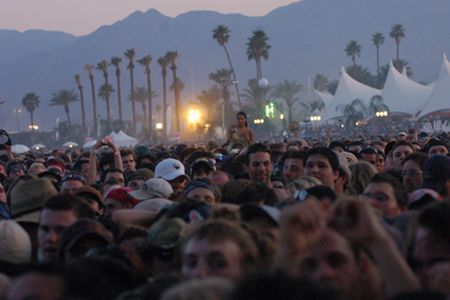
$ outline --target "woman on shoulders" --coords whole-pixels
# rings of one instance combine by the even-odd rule
[[[247,147],[255,142],[255,135],[252,129],[248,127],[247,116],[245,112],[241,111],[236,114],[237,124],[231,126],[227,134],[227,142],[231,147],[236,144],[242,144],[243,147]]]

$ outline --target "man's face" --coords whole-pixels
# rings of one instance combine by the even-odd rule
[[[317,244],[302,254],[298,262],[298,269],[299,275],[308,277],[345,295],[349,295],[358,285],[358,278],[361,276],[360,271],[352,250],[348,242],[340,235],[330,230],[326,230]]]
[[[68,227],[77,221],[77,217],[73,210],[56,211],[48,209],[43,209],[40,216],[38,231],[38,257],[39,261],[44,261],[53,260],[57,258],[62,232]]]
[[[406,145],[400,145],[395,148],[393,152],[393,159],[392,164],[393,162],[393,168],[396,170],[401,170],[402,168],[401,164],[402,164],[403,159],[410,154],[414,153],[413,152],[413,150],[410,146]]]
[[[328,186],[334,190],[334,182],[338,176],[338,170],[334,171],[329,161],[326,156],[319,154],[314,154],[309,156],[306,162],[305,167],[305,175],[315,177],[321,180],[324,185]]]
[[[119,184],[123,185],[125,181],[124,176],[122,173],[118,172],[108,172],[105,177],[105,180],[103,181],[107,182],[107,181],[112,178],[116,179]]]
[[[60,193],[65,194],[71,194],[73,195],[79,187],[80,188],[84,186],[84,185],[81,181],[77,180],[65,180],[61,185]]]
[[[412,266],[419,278],[424,288],[434,288],[433,284],[438,283],[440,273],[435,271],[439,265],[448,264],[450,263],[450,243],[442,237],[426,228],[419,226],[415,237],[413,255],[412,253],[413,262]]]
[[[383,155],[381,154],[377,154],[377,156],[376,167],[379,172],[383,172],[385,167],[385,160]]]
[[[428,154],[431,155],[438,154],[443,155],[447,155],[448,153],[448,148],[442,145],[435,145],[437,146],[433,146],[429,149]]]
[[[243,256],[239,247],[235,242],[228,239],[213,242],[203,239],[204,240],[191,239],[187,243],[182,255],[182,274],[190,278],[222,277],[233,280],[239,278],[242,273],[241,265]]]
[[[128,154],[130,155],[123,156],[122,159],[124,169],[130,171],[136,171],[136,162],[132,154]]]
[[[14,168],[13,171],[12,169],[8,175],[8,179],[14,180],[19,177],[24,175],[25,174],[23,170],[24,169],[18,168]]]
[[[185,187],[187,182],[187,178],[184,176],[180,176],[174,179],[175,180],[168,181],[171,186],[173,190],[173,194],[178,195],[176,194],[180,194],[183,191]]]
[[[392,218],[397,216],[403,211],[398,205],[395,194],[394,189],[391,184],[384,182],[378,182],[376,183],[371,183],[365,188],[364,194],[370,198],[370,204],[381,212],[383,217]]]
[[[420,187],[423,181],[422,178],[422,171],[417,163],[411,160],[407,160],[403,165],[402,172],[403,184],[409,193],[412,192]]]
[[[196,188],[189,192],[186,196],[188,199],[200,201],[211,204],[216,202],[215,196],[213,192],[205,188],[199,188]]]
[[[367,153],[362,153],[361,155],[363,160],[364,160],[370,163],[374,166],[376,167],[377,165],[377,154]]]
[[[257,181],[269,184],[272,172],[272,165],[271,161],[270,154],[266,152],[256,152],[249,155],[248,174],[251,181]]]
[[[303,160],[298,158],[289,158],[284,161],[283,169],[283,173],[282,173],[284,180],[286,184],[302,176],[304,171]]]

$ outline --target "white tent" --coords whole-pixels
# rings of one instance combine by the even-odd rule
[[[119,146],[120,147],[132,147],[139,143],[138,139],[135,138],[128,135],[122,131],[116,132],[118,133],[112,132],[110,135],[112,138],[115,144]]]
[[[421,117],[433,112],[446,109],[450,109],[450,63],[447,58],[445,54],[444,54],[439,76],[436,82],[435,82],[433,90],[428,100],[422,108],[420,112],[419,117]]]
[[[410,79],[404,74],[401,73],[396,69],[391,61],[389,66],[389,70],[381,96],[383,99],[385,105],[387,105],[391,113],[406,113],[410,115],[415,116],[430,96],[433,90],[434,83],[425,86]]]
[[[12,152],[16,154],[20,154],[28,152],[31,149],[27,146],[22,144],[13,144],[11,148]]]
[[[115,144],[120,147],[132,147],[136,145],[139,141],[135,138],[128,135],[122,131],[117,132],[117,133],[113,132],[109,135],[112,139]],[[91,140],[83,145],[84,150],[85,149],[92,148],[97,142],[97,140]]]
[[[341,75],[337,89],[332,101],[326,109],[326,120],[330,120],[342,116],[342,108],[346,105],[350,104],[353,100],[357,99],[361,100],[364,104],[369,105],[370,101],[374,95],[381,95],[381,90],[376,89],[368,86],[357,81],[350,76],[342,66],[341,69]]]

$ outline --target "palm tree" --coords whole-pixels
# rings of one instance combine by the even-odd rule
[[[327,90],[330,94],[334,95],[336,92],[339,85],[339,81],[336,79],[334,79],[330,81],[329,82],[327,86]]]
[[[167,107],[168,109],[167,102],[167,86],[166,88],[167,82],[167,68],[169,63],[167,59],[164,57],[160,57],[158,60],[158,64],[160,65],[161,69],[163,88],[163,132],[164,138],[166,138],[167,132]]]
[[[321,74],[317,74],[314,78],[313,82],[313,86],[315,90],[322,92],[326,91],[329,83],[328,78]]]
[[[255,60],[256,66],[256,78],[257,82],[262,78],[261,61],[261,57],[266,61],[269,57],[269,52],[271,45],[267,43],[269,39],[264,31],[260,30],[256,30],[258,31],[253,31],[253,35],[248,39],[247,46],[247,56],[248,60]]]
[[[213,123],[221,118],[217,114],[220,110],[220,101],[222,97],[222,89],[216,84],[208,90],[202,90],[200,94],[196,96],[197,98],[206,111],[208,116],[207,121]]]
[[[39,97],[37,94],[33,93],[27,93],[22,99],[22,104],[25,108],[30,114],[30,125],[32,125],[36,124],[34,122],[34,111],[39,107],[40,101]],[[31,126],[31,130],[33,130],[33,127]]]
[[[127,58],[129,61],[127,68],[130,72],[130,83],[131,87],[130,88],[132,107],[132,112],[133,130],[135,133],[136,129],[136,112],[135,107],[134,90],[135,92],[134,83],[134,71],[133,73],[134,67],[134,62],[135,52],[134,48],[130,48],[129,50],[128,48],[124,54]]]
[[[175,62],[178,56],[178,52],[176,51],[169,51],[167,52],[166,53],[165,58],[168,62],[172,71],[173,75],[173,80],[172,85],[174,93],[175,101],[175,128],[177,132],[180,132],[180,96],[179,98],[180,90],[178,89],[179,85],[177,83],[178,79],[176,71],[177,70],[177,66]]]
[[[232,83],[232,78],[231,80],[232,72],[230,69],[226,69],[222,68],[213,73],[209,73],[209,79],[213,81],[221,87],[222,93],[223,105],[224,103],[223,109],[225,124],[225,128],[228,128],[229,124],[232,120],[234,114],[233,109],[230,103],[230,93],[228,88]]]
[[[342,111],[343,114],[345,119],[345,125],[347,126],[354,125],[357,121],[362,119],[368,116],[368,109],[366,105],[359,99],[355,99],[349,104],[340,106],[337,109]]]
[[[151,70],[150,66],[152,61],[152,59],[151,55],[148,55],[137,61],[145,67],[144,73],[146,74],[147,84],[147,90],[148,102],[148,124],[146,124],[148,127],[148,131],[150,135],[150,141],[152,137],[153,128],[152,127],[152,97],[151,74]]]
[[[233,67],[230,55],[229,54],[226,44],[227,44],[230,37],[230,29],[225,25],[218,25],[217,27],[213,29],[213,39],[215,39],[220,46],[222,46],[225,52],[231,72],[233,77],[233,81],[235,88],[236,93],[239,106],[239,109],[242,110],[242,106],[238,87],[238,83],[234,68]]]
[[[295,81],[284,80],[284,81],[275,86],[271,94],[271,96],[277,99],[282,99],[286,103],[288,111],[288,124],[292,123],[292,117],[293,107],[295,103],[300,99],[295,97],[299,92],[303,90],[303,86]]]
[[[83,133],[86,129],[86,113],[85,109],[84,96],[83,87],[81,83],[81,78],[79,74],[76,74],[75,77],[75,81],[77,85],[77,87],[79,91],[80,100],[82,117],[82,125]]]
[[[56,92],[52,94],[52,97],[49,104],[51,106],[63,106],[67,119],[69,126],[71,125],[70,110],[70,104],[79,100],[77,95],[75,91],[73,90],[67,90],[63,89]]]
[[[123,121],[122,108],[121,89],[121,82],[120,78],[121,74],[120,65],[122,59],[119,57],[112,57],[110,63],[115,67],[115,71],[117,86],[117,93],[118,107],[119,119],[122,124]]]
[[[98,131],[97,116],[96,100],[96,96],[94,80],[93,69],[93,65],[89,64],[88,63],[85,67],[86,71],[87,70],[90,81],[92,97],[93,109],[93,120],[94,136],[96,136]]]
[[[356,57],[360,57],[361,51],[362,46],[358,44],[358,42],[354,40],[351,40],[351,41],[347,43],[345,50],[347,57],[351,57],[353,64],[353,66],[356,66]]]
[[[116,92],[115,91],[112,85],[108,84],[104,84],[99,88],[98,95],[98,96],[106,102],[107,110],[107,123],[109,128],[111,125],[111,115],[110,110],[109,99],[112,93]]]
[[[379,32],[377,32],[372,35],[372,41],[376,48],[377,67],[377,73],[381,72],[380,71],[379,54],[379,52],[380,47],[384,42],[385,38],[383,34]]]
[[[97,69],[101,71],[102,71],[104,79],[104,85],[102,85],[99,91],[99,96],[106,102],[107,118],[107,122],[110,127],[111,123],[111,114],[110,99],[110,95],[113,90],[112,86],[109,84],[108,79],[109,75],[108,72],[108,63],[106,60],[102,60],[101,62],[97,64]],[[102,96],[100,96],[100,93],[102,93]]]
[[[394,24],[391,28],[390,37],[394,39],[397,47],[396,52],[396,61],[399,61],[399,48],[401,40],[405,37],[405,28],[400,24]]]
[[[389,112],[389,110],[388,106],[384,103],[384,99],[379,95],[374,95],[370,100],[369,107],[369,111],[370,115],[375,115],[377,111],[378,112],[381,111],[385,111]]]
[[[265,104],[265,99],[266,99],[270,89],[270,87],[260,87],[256,79],[250,79],[248,82],[248,88],[244,89],[244,93],[242,95],[243,98],[252,105],[254,110],[255,110],[255,117],[259,117],[262,116],[263,111]]]

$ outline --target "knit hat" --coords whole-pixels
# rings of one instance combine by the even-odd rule
[[[25,165],[21,162],[17,160],[11,160],[13,161],[9,161],[6,167],[6,172],[8,176],[12,171],[13,171],[18,169],[24,171],[22,172],[26,173],[26,169]]]
[[[214,194],[216,201],[220,201],[221,196],[221,192],[220,189],[211,183],[207,179],[199,178],[198,179],[192,180],[186,187],[184,191],[185,196],[195,189],[199,188],[203,188],[208,190],[212,192]]]
[[[167,198],[174,192],[171,186],[166,180],[159,178],[151,178],[143,183],[138,189],[129,193],[133,197],[139,200],[144,200],[152,198]]]
[[[31,258],[31,242],[30,238],[28,234],[17,222],[10,220],[0,220],[0,260],[6,262],[16,264],[22,263],[29,262]]]
[[[57,191],[49,179],[39,178],[20,182],[11,190],[11,216],[17,221],[37,223],[39,222],[39,213],[47,199],[57,194]]]

